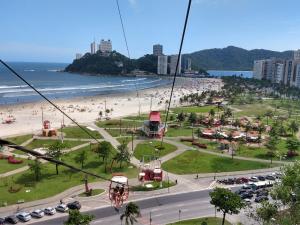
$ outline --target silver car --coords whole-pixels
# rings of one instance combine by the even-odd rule
[[[31,215],[29,213],[25,212],[21,212],[17,214],[16,215],[16,216],[19,220],[23,222],[27,222],[31,220]]]
[[[55,211],[62,212],[67,212],[68,211],[68,207],[64,204],[62,204],[58,205],[55,209],[57,210]]]
[[[44,213],[47,215],[53,215],[57,212],[56,211],[55,209],[51,207],[48,207],[44,209]]]
[[[42,210],[38,209],[33,211],[29,214],[33,217],[38,218],[42,218],[44,216],[44,212]]]

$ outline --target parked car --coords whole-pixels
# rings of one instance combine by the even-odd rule
[[[5,221],[5,219],[4,218],[0,218],[0,225],[3,225]]]
[[[255,202],[260,203],[258,202],[267,201],[269,198],[267,196],[260,196],[255,198]]]
[[[253,176],[253,177],[250,178],[249,181],[254,182],[258,182],[259,181],[258,177]]]
[[[5,217],[5,223],[13,224],[17,224],[18,222],[18,218],[17,220],[16,216],[12,215],[11,216]]]
[[[27,222],[31,220],[31,215],[29,213],[25,212],[21,212],[16,215],[16,216],[19,220],[23,222]]]
[[[266,178],[268,180],[276,180],[276,178],[275,177],[271,175],[267,175]]]
[[[243,193],[239,196],[243,199],[251,199],[253,196],[253,194],[248,192],[244,192],[246,193]]]
[[[68,211],[68,207],[64,204],[58,204],[60,205],[56,206],[55,210],[56,208],[56,211],[61,212],[67,212]]]
[[[258,176],[258,180],[261,181],[265,181],[267,179],[263,176]]]
[[[246,189],[241,189],[243,188],[240,189],[234,192],[237,193],[235,194],[241,195],[241,194],[246,192]]]
[[[33,217],[38,218],[42,218],[44,216],[44,212],[42,210],[38,209],[33,211],[29,214]]]
[[[245,204],[247,205],[251,205],[251,199],[245,198],[247,199],[244,199]]]
[[[53,215],[57,212],[56,211],[55,209],[51,207],[48,207],[44,209],[44,213],[47,215]]]
[[[81,208],[81,204],[77,201],[73,201],[75,202],[68,203],[67,206],[69,209],[75,209],[79,210]]]

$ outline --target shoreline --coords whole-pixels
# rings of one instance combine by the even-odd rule
[[[171,89],[171,84],[139,90],[139,99],[135,90],[124,93],[114,93],[103,95],[78,97],[67,99],[56,99],[52,100],[55,104],[77,122],[83,125],[93,123],[99,116],[99,112],[102,111],[104,116],[105,104],[107,109],[114,109],[107,116],[111,118],[118,118],[138,114],[140,108],[140,113],[148,113],[150,110],[150,103],[152,97],[152,110],[159,110],[164,109],[166,100],[169,100],[169,96]],[[73,125],[69,119],[63,117],[61,113],[47,102],[44,100],[38,102],[13,104],[0,106],[0,117],[1,121],[0,128],[0,137],[16,136],[26,134],[36,134],[41,131],[42,123],[42,107],[43,109],[43,120],[49,120],[52,128],[60,128],[63,120],[66,126]],[[223,84],[221,79],[215,78],[184,78],[180,77],[177,81],[174,89],[171,107],[179,106],[179,100],[181,96],[191,93],[201,92],[207,90],[219,90]],[[10,114],[17,120],[10,124],[4,124],[2,123]]]

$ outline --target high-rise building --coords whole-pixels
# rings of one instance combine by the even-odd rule
[[[104,39],[102,39],[99,46],[99,50],[103,53],[108,53],[112,52],[112,43],[110,39],[109,38],[106,42]]]
[[[76,53],[75,59],[77,60],[81,58],[82,58],[82,54],[80,53]]]
[[[264,60],[255,60],[254,63],[253,74],[253,78],[258,79],[260,80],[264,78],[263,76],[264,72],[263,69],[264,71]]]
[[[171,55],[170,58],[170,74],[173,75],[175,74],[177,63],[178,59],[178,55]],[[179,61],[177,69],[177,74],[181,74],[181,56],[180,54]]]
[[[166,75],[167,73],[168,57],[168,56],[163,55],[159,55],[158,58],[157,74],[162,75]]]
[[[300,49],[299,49],[295,51],[294,52],[294,60],[300,62]]]
[[[159,44],[155,44],[154,46],[153,44],[153,55],[158,56],[163,55],[163,46]]]
[[[184,71],[186,72],[190,72],[192,69],[192,62],[191,58],[185,58],[183,61],[183,66],[182,66]]]
[[[97,42],[93,41],[90,46],[91,50],[91,54],[95,54],[96,52],[96,43]]]

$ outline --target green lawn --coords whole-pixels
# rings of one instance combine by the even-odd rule
[[[192,134],[192,130],[193,129],[184,127],[181,127],[177,128],[168,128],[166,133],[166,137],[171,137],[186,136],[190,136],[191,138]],[[196,129],[193,130],[196,131]]]
[[[121,127],[125,128],[129,128],[138,127],[142,126],[143,122],[144,121],[138,121],[120,120],[109,120],[105,121],[100,121],[95,124],[99,127],[106,128],[119,128],[121,123]]]
[[[67,189],[77,185],[83,184],[85,175],[81,173],[71,171],[71,170],[62,166],[59,166],[59,175],[56,175],[55,170],[55,165],[50,163],[42,164],[42,177],[39,182],[35,182],[33,173],[29,170],[25,172],[17,174],[12,177],[7,178],[9,182],[0,182],[0,207],[5,201],[9,204],[15,204],[19,199],[24,199],[26,202],[49,197],[60,193]],[[74,161],[74,157],[82,151],[88,151],[88,158],[85,164],[84,169],[107,178],[111,178],[110,168],[107,174],[104,173],[104,164],[96,153],[89,151],[89,147],[86,147],[79,150],[67,154],[62,157],[62,160],[79,168],[82,166]],[[113,174],[121,172],[125,174],[130,178],[137,177],[137,169],[132,166],[125,166],[120,169],[119,165],[115,164],[112,169]],[[23,188],[18,192],[13,194],[8,192],[9,186],[7,183],[13,183],[23,186]],[[89,177],[89,182],[100,180],[93,177]],[[110,167],[110,160],[107,166]]]
[[[26,146],[27,148],[32,149],[44,147],[47,148],[54,143],[61,140],[44,140],[36,139],[31,142],[31,143]],[[69,147],[67,148],[71,148],[81,144],[85,143],[87,142],[79,141],[72,141],[64,140],[64,143]]]
[[[167,224],[168,225],[202,225],[203,222],[206,222],[207,225],[218,225],[222,224],[222,219],[217,217],[218,218],[212,217],[207,217],[205,218],[194,219],[188,220],[183,220],[179,222]],[[227,221],[225,221],[225,225],[230,225],[232,224]]]
[[[16,144],[20,144],[19,145],[32,138],[32,134],[29,134],[25,135],[19,136],[7,138],[7,140],[8,140]]]
[[[128,136],[132,134],[127,132],[129,132],[129,130],[121,129],[121,133],[120,132],[120,129],[108,129],[110,128],[106,129],[106,130],[111,136],[115,137],[119,137],[120,135],[121,134],[121,136]]]
[[[65,133],[65,137],[68,138],[84,138],[89,139],[91,138],[88,134],[78,127],[66,127],[61,130]],[[84,127],[86,131],[87,131],[96,138],[99,139],[103,138],[99,133],[98,131],[92,131]]]
[[[265,163],[243,160],[232,159],[225,157],[221,157],[196,151],[187,151],[168,161],[162,164],[162,168],[167,171],[177,174],[187,174],[202,173],[225,172],[237,171],[250,170],[258,169],[269,168],[270,164],[269,163]]]
[[[28,165],[29,160],[23,159],[22,158],[23,162],[24,163],[18,164],[12,164],[8,163],[7,159],[0,159],[0,174],[20,168]]]
[[[106,190],[100,189],[93,189],[92,191],[92,195],[87,195],[86,192],[84,192],[80,194],[79,193],[79,197],[89,197],[98,195],[104,192]]]
[[[146,183],[148,184],[152,184],[153,187],[152,188],[148,188],[145,186],[140,185],[131,187],[130,191],[150,191],[162,189],[170,187],[174,186],[176,184],[173,182],[169,181],[169,184],[168,181],[163,181],[162,184],[162,188],[160,186],[160,182],[153,181],[155,182]]]
[[[190,106],[186,107],[182,107],[172,108],[172,112],[177,113],[177,114],[182,112],[185,113],[193,113],[191,112],[198,113],[207,113],[212,109],[214,109],[216,113],[217,112],[217,108],[214,106]]]
[[[120,137],[116,139],[118,140],[118,142],[122,144],[124,142],[127,146],[130,141],[131,143],[132,138],[130,137]]]
[[[141,143],[137,145],[134,151],[134,155],[138,160],[142,160],[143,156],[150,156],[157,157],[161,157],[170,153],[178,149],[177,148],[177,147],[173,145],[167,143],[163,143],[163,145],[164,149],[160,150],[158,149],[160,146],[160,141],[159,141],[151,140],[153,141],[149,141]],[[149,162],[150,161],[150,157],[145,157],[145,162]]]

